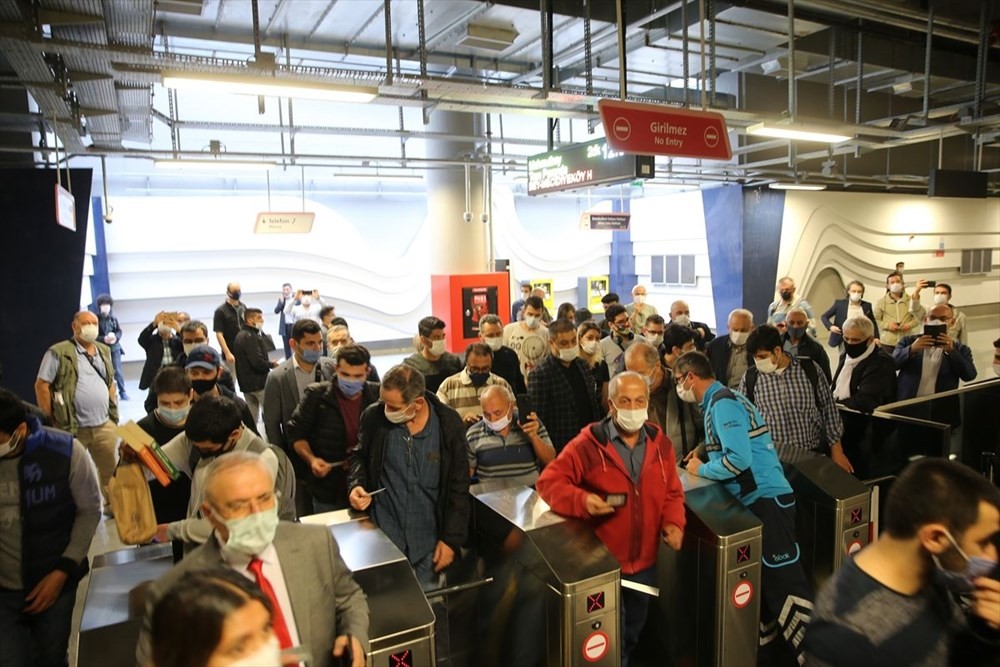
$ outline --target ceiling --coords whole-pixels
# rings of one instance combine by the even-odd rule
[[[988,170],[992,194],[1000,194],[1000,0],[937,0],[929,21],[927,0],[795,0],[704,1],[704,21],[697,1],[621,0],[624,30],[619,30],[615,0],[0,0],[0,161],[53,160],[53,142],[73,156],[108,155],[121,173],[143,176],[153,173],[149,158],[193,156],[219,147],[231,157],[265,159],[332,173],[412,173],[462,162],[489,163],[515,175],[530,154],[603,134],[594,109],[600,97],[619,97],[623,69],[628,98],[717,109],[727,117],[735,151],[730,163],[658,158],[659,181],[699,185],[799,180],[864,190],[925,191],[931,167]],[[377,89],[377,98],[365,105],[171,90],[162,87],[163,72],[276,78],[283,82]],[[743,131],[752,123],[790,116],[846,127],[854,139],[836,146],[752,138]],[[430,131],[426,124],[439,111],[473,112],[485,120],[467,128]],[[427,146],[446,139],[466,148],[448,159]],[[619,34],[624,33],[625,60],[620,57]]]

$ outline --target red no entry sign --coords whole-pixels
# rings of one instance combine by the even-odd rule
[[[591,633],[585,640],[583,644],[583,656],[586,661],[591,662],[597,662],[604,658],[610,647],[610,640],[607,634],[599,630]]]
[[[609,147],[617,151],[636,154],[659,155],[729,160],[732,156],[724,117],[720,113],[676,108],[671,106],[606,100],[600,100],[598,106]]]

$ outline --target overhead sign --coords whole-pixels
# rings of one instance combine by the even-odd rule
[[[690,110],[661,105],[605,100],[601,99],[598,106],[608,143],[613,150],[640,155],[661,155],[724,160],[730,160],[732,155],[724,116],[716,112]]]
[[[259,234],[281,234],[310,233],[314,222],[315,213],[299,212],[262,212],[257,215],[254,233]]]
[[[528,159],[528,195],[536,195],[641,179],[653,178],[655,174],[654,159],[650,156],[629,155],[610,149],[606,140],[602,138],[533,156]]]
[[[71,192],[57,183],[55,186],[55,200],[56,220],[57,224],[73,231],[76,231],[75,198]]]
[[[609,231],[626,231],[629,229],[630,217],[630,213],[601,213],[583,212],[580,218],[580,228],[583,229]]]

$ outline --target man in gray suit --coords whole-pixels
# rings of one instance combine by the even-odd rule
[[[365,596],[342,559],[338,546],[327,527],[277,521],[277,501],[271,471],[255,453],[231,453],[219,457],[210,465],[206,476],[203,512],[214,527],[215,537],[193,551],[175,567],[151,585],[147,596],[146,611],[137,648],[137,663],[142,667],[151,667],[151,617],[157,602],[173,584],[188,572],[226,565],[257,583],[272,602],[274,629],[283,649],[299,645],[312,654],[307,663],[319,667],[333,667],[348,649],[352,657],[351,667],[364,667],[368,641],[368,609]]]
[[[296,512],[299,517],[313,514],[312,498],[306,485],[311,473],[301,457],[294,452],[291,441],[286,437],[286,428],[308,385],[317,382],[331,380],[335,373],[333,359],[322,357],[323,336],[320,325],[310,319],[303,319],[295,322],[291,329],[290,345],[293,355],[270,373],[265,383],[263,407],[263,417],[266,437],[269,443],[283,449],[292,463],[297,481]]]

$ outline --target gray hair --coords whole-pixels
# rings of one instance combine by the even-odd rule
[[[786,314],[786,318],[794,313],[800,313],[808,319],[809,317],[807,313],[804,308],[800,307],[795,307],[788,310]]]
[[[660,359],[658,351],[651,343],[644,341],[639,341],[634,343],[625,350],[625,360],[626,364],[631,360],[638,359],[651,369],[656,367],[660,363]]]
[[[609,386],[609,398],[613,399],[617,397],[621,383],[626,379],[632,379],[638,382],[644,389],[645,394],[648,399],[649,393],[649,387],[642,375],[632,371],[625,371],[612,377]]]
[[[494,324],[503,327],[503,324],[500,318],[495,314],[485,314],[480,318],[479,323],[480,331],[484,325],[490,324]]]
[[[487,385],[480,397],[480,403],[483,403],[494,395],[498,394],[506,400],[508,404],[515,401],[514,394],[506,387],[498,384],[496,385]]]
[[[841,328],[844,333],[849,329],[859,331],[867,339],[874,337],[874,325],[867,317],[863,316],[849,318],[844,322]]]
[[[224,472],[235,468],[250,465],[255,465],[266,471],[273,485],[275,481],[275,472],[265,463],[260,454],[247,451],[231,452],[219,456],[210,462],[206,469],[203,485],[205,497],[211,502],[213,500],[216,478]]]
[[[743,308],[736,308],[730,312],[727,319],[727,323],[732,321],[733,317],[738,316],[744,316],[748,318],[752,327],[753,323],[753,314],[750,310]]]
[[[384,377],[381,384],[382,388],[389,390],[396,390],[400,392],[404,401],[408,405],[425,394],[426,384],[424,376],[419,370],[404,364],[400,364],[391,368]]]

